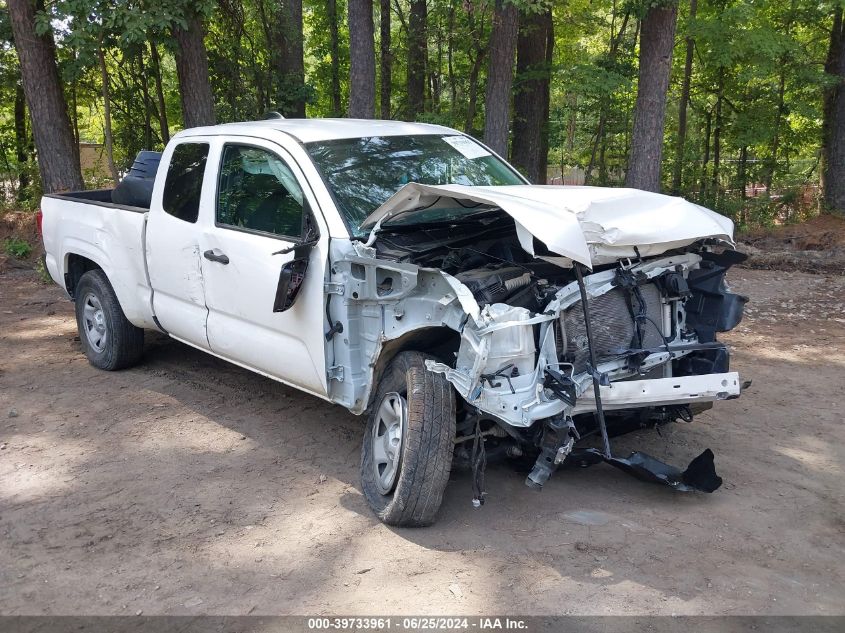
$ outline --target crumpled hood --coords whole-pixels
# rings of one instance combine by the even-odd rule
[[[437,208],[453,208],[459,205],[455,201],[486,204],[497,206],[514,218],[521,247],[534,256],[534,238],[543,243],[549,251],[563,257],[543,257],[567,267],[572,260],[591,266],[638,255],[650,257],[709,237],[733,245],[733,224],[731,220],[710,210],[677,197],[624,188],[529,185],[501,186],[429,185],[410,183],[396,193],[364,221],[361,228],[372,228],[400,215],[404,221],[417,210]]]

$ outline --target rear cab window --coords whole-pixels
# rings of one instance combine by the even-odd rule
[[[178,144],[174,149],[168,166],[163,195],[163,210],[167,213],[186,222],[195,223],[198,217],[204,174],[210,147],[208,143],[187,142]]]

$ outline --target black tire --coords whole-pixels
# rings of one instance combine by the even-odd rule
[[[98,269],[86,272],[81,278],[75,290],[75,309],[80,341],[90,363],[94,366],[107,371],[119,370],[136,364],[140,357],[143,349],[144,333],[143,329],[136,327],[127,320],[114,291],[104,272]],[[107,334],[101,349],[97,349],[89,338],[86,325],[85,308],[90,297],[94,297],[101,307],[101,316]]]
[[[449,477],[454,446],[456,405],[455,394],[451,385],[443,375],[429,372],[423,362],[430,357],[420,352],[400,352],[387,367],[379,383],[370,413],[364,437],[361,466],[362,489],[367,502],[382,522],[398,527],[419,527],[431,525],[435,521]],[[392,491],[388,494],[382,494],[377,485],[373,459],[373,428],[377,421],[378,409],[386,394],[398,393],[407,400],[406,427],[403,432],[400,467]]]

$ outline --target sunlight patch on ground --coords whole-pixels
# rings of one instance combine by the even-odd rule
[[[86,450],[85,444],[62,441],[60,454],[74,457],[51,461],[48,469],[43,469],[40,457],[54,455],[57,451],[56,443],[27,434],[14,434],[3,439],[2,444],[3,458],[0,469],[0,479],[4,483],[0,488],[0,498],[17,503],[42,499],[68,490],[74,483],[73,469],[77,461],[83,461]]]
[[[810,365],[818,365],[820,357],[824,359],[825,364],[845,367],[845,354],[832,347],[822,347],[805,344],[795,344],[787,347],[783,345],[781,341],[774,340],[763,336],[754,337],[750,336],[740,343],[735,343],[731,347],[741,350],[749,356],[763,359]]]
[[[75,320],[54,316],[31,318],[26,319],[27,323],[27,330],[17,330],[14,335],[13,340],[46,340],[65,337],[69,335],[77,332],[76,324]]]
[[[842,475],[841,456],[835,455],[830,445],[815,437],[803,436],[796,439],[796,443],[804,446],[795,446],[797,445],[774,447],[774,450],[780,454],[795,460],[805,467],[818,472]]]

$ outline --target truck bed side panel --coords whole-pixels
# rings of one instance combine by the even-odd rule
[[[43,233],[47,268],[54,281],[67,290],[65,279],[71,254],[81,256],[94,262],[103,269],[113,287],[127,319],[138,327],[155,328],[151,306],[151,293],[146,270],[144,243],[146,220],[146,210],[101,203],[66,196],[46,196],[42,199]]]

